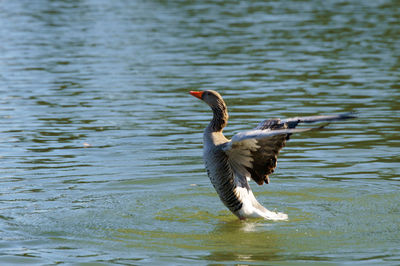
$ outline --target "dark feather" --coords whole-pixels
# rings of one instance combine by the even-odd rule
[[[258,140],[257,145],[261,146],[256,150],[251,152],[251,156],[253,159],[253,168],[246,168],[251,175],[251,177],[257,184],[262,185],[265,181],[268,185],[269,181],[268,175],[273,173],[277,164],[277,157],[280,151],[285,145],[291,134],[284,134]],[[345,113],[345,114],[321,116],[298,117],[284,120],[277,119],[263,120],[255,129],[264,130],[271,129],[269,130],[288,129],[286,128],[293,129],[300,123],[327,122],[331,121],[348,119],[356,117],[354,113]],[[323,127],[314,128],[319,129]]]
[[[261,147],[255,151],[252,151],[251,155],[253,159],[253,167],[247,169],[251,175],[251,177],[257,184],[262,185],[264,182],[268,184],[269,183],[269,179],[268,175],[273,173],[276,167],[277,163],[277,156],[279,155],[279,151],[285,146],[287,137],[286,134],[281,135],[277,135],[270,138],[264,139],[259,140],[257,144]]]

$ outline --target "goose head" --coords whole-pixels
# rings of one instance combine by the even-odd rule
[[[222,129],[226,126],[228,118],[228,113],[226,105],[222,97],[218,92],[211,90],[206,90],[204,91],[190,91],[190,94],[195,97],[203,101],[208,104],[211,108],[213,112],[213,118],[210,123],[209,127],[214,131],[222,131]]]

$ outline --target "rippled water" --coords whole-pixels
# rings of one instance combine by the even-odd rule
[[[400,260],[400,171],[399,167],[400,95],[400,7],[396,1],[217,1],[74,1],[4,1],[0,6],[0,211],[0,263],[54,264],[59,263],[172,264],[242,264],[377,263],[398,264]],[[209,107],[187,94],[192,89],[216,89],[224,96],[230,110],[230,122],[225,134],[229,136],[240,130],[249,129],[265,118],[358,111],[359,118],[330,125],[328,130],[294,136],[280,155],[277,172],[271,176],[271,184],[261,187],[251,184],[259,201],[268,208],[286,212],[291,220],[287,222],[270,222],[262,220],[238,221],[219,201],[205,173],[201,158],[202,132],[210,117]]]

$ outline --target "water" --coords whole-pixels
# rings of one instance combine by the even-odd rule
[[[0,8],[0,237],[0,263],[53,264],[59,263],[142,264],[277,264],[398,264],[400,260],[400,171],[399,167],[400,95],[400,7],[396,1],[165,1],[4,1]],[[359,111],[359,118],[330,125],[328,130],[295,135],[280,155],[277,172],[271,176],[271,184],[261,187],[251,184],[259,201],[269,209],[287,212],[290,220],[286,222],[270,222],[262,220],[238,221],[219,201],[205,173],[201,158],[202,132],[211,116],[207,106],[189,95],[188,90],[216,89],[224,96],[231,112],[226,135],[254,127],[260,121],[267,118]]]

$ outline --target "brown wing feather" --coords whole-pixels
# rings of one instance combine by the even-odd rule
[[[256,150],[251,152],[251,155],[253,159],[253,168],[246,168],[251,175],[251,177],[257,184],[262,185],[265,181],[268,185],[269,179],[268,175],[273,173],[276,167],[279,151],[284,147],[291,134],[284,134],[282,135],[277,135],[270,138],[258,140],[257,145],[261,147]],[[328,122],[338,120],[343,120],[357,117],[354,113],[343,113],[345,114],[318,116],[300,117],[286,119],[284,120],[276,119],[264,120],[255,128],[260,130],[268,129],[272,130],[294,128],[300,123]]]
[[[263,185],[264,181],[267,185],[269,182],[269,177],[268,175],[273,173],[277,165],[277,157],[280,151],[286,144],[286,142],[289,138],[290,134],[285,134],[281,135],[277,135],[267,139],[258,140],[257,145],[261,147],[255,151],[252,151],[251,155],[253,159],[253,167],[247,169],[251,175],[251,178],[259,185]],[[282,123],[280,119],[273,119],[269,120],[265,120],[258,125],[257,129],[284,129],[288,128],[286,123]]]
[[[258,185],[262,185],[264,182],[268,184],[269,183],[269,179],[268,175],[273,173],[276,167],[277,163],[277,157],[280,151],[286,144],[287,135],[277,135],[272,137],[265,140],[259,140],[257,144],[261,147],[256,150],[251,152],[251,156],[253,159],[252,168],[246,168],[251,175],[251,177]]]

